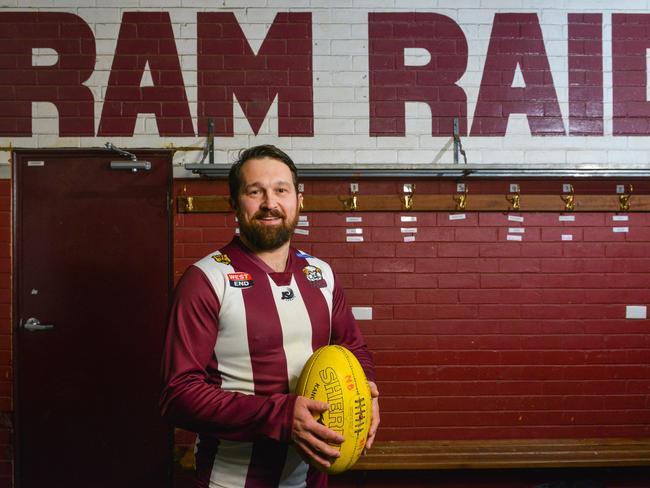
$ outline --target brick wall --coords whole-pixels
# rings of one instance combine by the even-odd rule
[[[378,383],[382,394],[382,427],[378,438],[386,440],[593,437],[642,437],[650,434],[650,326],[648,320],[626,319],[626,306],[650,303],[650,213],[629,213],[627,222],[614,221],[609,213],[577,213],[574,222],[560,222],[558,213],[519,213],[524,222],[510,221],[508,214],[467,212],[465,220],[449,220],[449,213],[412,213],[418,222],[402,223],[400,213],[369,212],[354,214],[363,218],[363,223],[346,224],[346,213],[307,213],[309,235],[295,235],[296,246],[330,262],[346,288],[350,305],[372,307],[373,320],[359,322],[377,362]],[[189,264],[230,240],[236,226],[232,214],[186,214],[175,216],[175,272],[177,278]],[[176,181],[176,195],[185,187],[189,195],[226,193],[224,182]],[[345,182],[306,182],[307,194],[345,194]],[[395,193],[399,185],[394,182],[361,182],[365,193]],[[346,227],[363,227],[364,243],[346,243]],[[415,242],[405,242],[401,227],[417,227]],[[421,182],[417,189],[423,193],[450,183]],[[593,182],[594,192],[614,183]],[[612,231],[623,225],[629,227],[627,234]],[[508,241],[508,235],[522,236],[522,241]],[[481,184],[472,183],[472,191],[481,192]],[[485,182],[484,188],[493,188],[496,182]],[[572,241],[562,241],[562,235],[572,235]],[[511,229],[524,228],[523,234]]]
[[[12,478],[13,449],[12,428],[13,409],[12,394],[12,339],[11,316],[11,221],[11,180],[0,180],[0,486],[11,486]]]
[[[7,161],[11,147],[100,147],[108,140],[125,147],[203,146],[209,117],[217,119],[216,162],[227,163],[240,148],[270,141],[287,150],[299,164],[449,165],[451,123],[457,115],[470,164],[545,165],[647,166],[650,161],[650,137],[650,118],[647,82],[648,13],[646,0],[593,2],[436,0],[317,2],[229,0],[216,7],[196,0],[116,0],[100,6],[95,0],[39,1],[6,0],[0,7],[0,150]],[[378,361],[384,413],[383,438],[648,435],[648,321],[624,320],[625,305],[648,304],[647,248],[649,231],[647,214],[631,214],[628,234],[613,233],[610,214],[580,214],[575,223],[561,223],[554,214],[525,214],[523,241],[507,241],[512,222],[505,215],[468,213],[464,221],[450,221],[445,213],[418,214],[416,241],[404,243],[397,214],[364,214],[364,243],[346,243],[344,214],[324,213],[310,216],[310,235],[295,238],[304,249],[329,260],[340,273],[353,305],[373,307],[374,320],[361,324]],[[10,474],[11,376],[10,281],[10,182],[0,179],[0,482]],[[174,270],[177,277],[191,262],[228,240],[235,226],[230,215],[177,215]],[[201,151],[177,151],[175,176],[189,176],[182,165],[200,160]],[[186,182],[193,194],[225,192],[222,182]],[[331,183],[308,186],[308,192],[348,192]],[[390,183],[375,183],[366,189],[378,193],[395,192]],[[420,183],[418,192],[440,191],[438,182]],[[8,165],[0,163],[0,178],[8,177]]]
[[[650,432],[650,348],[648,320],[625,320],[625,306],[650,302],[650,256],[647,251],[650,238],[650,213],[629,213],[628,234],[614,233],[611,213],[576,214],[576,222],[559,222],[557,213],[521,213],[525,222],[512,222],[503,213],[466,213],[466,220],[449,220],[448,213],[411,213],[418,216],[416,241],[405,243],[399,230],[401,213],[361,213],[363,224],[348,224],[343,213],[308,213],[310,235],[297,235],[294,242],[301,248],[331,262],[345,284],[351,305],[373,307],[373,320],[360,324],[376,359],[382,398],[382,439],[433,439],[617,436],[644,437]],[[0,180],[0,293],[0,314],[0,413],[0,486],[11,486],[11,424],[10,231],[10,180]],[[230,214],[175,214],[175,278],[191,263],[229,240],[236,226]],[[225,182],[176,180],[174,194],[226,194]],[[343,183],[305,183],[309,194],[344,193]],[[381,194],[395,191],[396,182],[363,183],[365,192]],[[364,227],[364,243],[345,243],[345,227]],[[506,241],[510,227],[525,227],[522,242]],[[440,182],[422,182],[422,192],[440,190]],[[562,235],[573,235],[573,242],[560,241]],[[187,444],[191,438],[181,433],[179,441]]]
[[[201,146],[207,131],[207,118],[215,119],[217,162],[228,162],[236,150],[264,141],[277,142],[303,164],[450,164],[453,157],[448,145],[454,117],[458,117],[470,164],[642,165],[650,162],[649,139],[650,131],[650,104],[647,100],[646,51],[650,18],[645,0],[558,3],[552,0],[478,3],[472,0],[310,2],[229,0],[218,6],[196,1],[114,1],[102,6],[93,1],[36,2],[8,0],[0,7],[0,47],[5,54],[0,62],[0,87],[5,95],[0,101],[0,151],[9,147],[99,147],[109,138],[126,147]],[[178,152],[177,176],[189,176],[181,164],[201,159],[201,151]]]

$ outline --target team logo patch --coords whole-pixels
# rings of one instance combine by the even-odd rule
[[[240,288],[247,288],[252,287],[254,283],[251,275],[248,273],[238,272],[240,273],[228,273],[229,283],[231,287]]]
[[[312,258],[314,257],[303,251],[299,250],[296,252],[296,256],[298,257],[305,258]]]
[[[310,265],[304,267],[302,271],[306,276],[307,280],[314,286],[320,288],[327,286],[326,282],[323,277],[321,269],[316,266]]]
[[[218,263],[220,263],[226,265],[230,265],[232,261],[231,260],[227,254],[216,254],[218,255],[213,255],[212,258]]]
[[[290,301],[294,299],[295,297],[294,293],[292,289],[288,287],[287,289],[281,292],[281,299],[283,300]]]

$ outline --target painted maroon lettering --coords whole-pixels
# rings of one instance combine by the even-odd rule
[[[503,13],[495,14],[490,41],[471,130],[471,136],[505,136],[509,117],[513,113],[526,113],[531,135],[564,135],[565,131],[548,61],[538,18],[534,13]],[[518,66],[525,82],[525,87],[513,87],[513,80]]]
[[[278,13],[275,18],[257,54],[254,54],[234,14],[230,12],[202,12],[197,14],[198,34],[198,101],[199,133],[203,135],[207,133],[208,118],[214,119],[216,135],[233,136],[233,96],[236,98],[254,133],[258,133],[273,101],[277,96],[278,122],[278,132],[280,136],[313,136],[312,40],[311,13]]]
[[[99,136],[133,136],[138,114],[147,113],[155,115],[158,131],[161,136],[194,136],[194,131],[184,85],[169,13],[165,12],[124,12],[122,20],[98,132]],[[150,70],[153,86],[141,86],[147,64]]]
[[[32,102],[51,102],[57,109],[59,116],[59,136],[94,136],[94,100],[91,90],[82,84],[92,75],[95,64],[95,39],[89,26],[79,17],[71,13],[55,12],[3,12],[0,16],[0,136],[32,136]],[[59,58],[51,66],[33,66],[32,50],[37,48],[54,50]]]
[[[602,34],[602,14],[568,14],[568,21],[569,119],[569,134],[579,136],[592,136],[603,135],[604,131],[603,112],[603,57]]]
[[[467,42],[461,29],[453,20],[438,13],[368,13],[369,35],[369,131],[371,136],[405,136],[405,102],[423,102],[429,105],[432,116],[432,136],[449,136],[453,134],[453,118],[459,118],[460,133],[464,135],[467,131],[467,106],[465,90],[455,84],[466,70],[468,51]],[[431,58],[425,66],[405,66],[405,48],[418,48],[427,50]]]
[[[613,98],[613,134],[620,136],[645,136],[650,134],[650,105],[647,94],[647,62],[646,53],[650,45],[650,14],[612,14],[612,54]]]

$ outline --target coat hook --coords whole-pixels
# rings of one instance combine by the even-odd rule
[[[631,183],[628,186],[629,190],[627,194],[619,195],[619,207],[620,211],[628,211],[630,208],[630,200],[632,196],[633,191],[633,187]]]
[[[461,210],[465,210],[467,206],[468,193],[469,189],[467,184],[459,183],[457,186],[457,194],[453,198],[456,203],[456,211]]]
[[[413,207],[413,197],[415,190],[415,184],[409,184],[403,184],[403,193],[401,198],[404,211],[405,210],[411,210]]]
[[[358,208],[358,199],[357,195],[358,191],[358,183],[350,183],[350,196],[347,200],[343,202],[344,204],[344,208],[349,211],[356,211]]]
[[[177,199],[179,210],[182,210],[184,212],[191,212],[194,210],[194,206],[193,197],[187,195],[187,186],[183,184],[182,193]]]
[[[506,200],[510,203],[512,207],[511,210],[517,211],[520,210],[520,190],[518,184],[510,184],[510,193],[505,196]]]
[[[572,184],[567,184],[562,188],[566,193],[568,189],[568,194],[559,195],[560,197],[565,204],[565,211],[573,211],[575,208],[575,201],[574,188]]]

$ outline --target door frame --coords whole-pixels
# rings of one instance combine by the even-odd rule
[[[103,148],[85,148],[41,149],[37,148],[23,149],[15,148],[11,154],[12,167],[11,172],[11,273],[11,321],[12,338],[11,342],[13,429],[12,437],[13,477],[13,488],[21,488],[22,480],[18,477],[22,467],[21,450],[19,444],[21,437],[21,427],[18,372],[18,363],[16,359],[21,353],[18,344],[18,339],[20,323],[20,308],[19,295],[20,277],[18,271],[18,265],[21,261],[22,255],[19,244],[22,240],[22,229],[19,222],[20,198],[19,191],[22,174],[22,167],[19,163],[19,157],[28,157],[32,155],[36,159],[54,156],[73,157],[91,154],[98,155],[114,156],[112,160],[122,160],[129,162],[118,154]],[[173,187],[173,158],[174,150],[168,149],[127,149],[141,159],[155,156],[167,158],[169,162],[170,168],[167,184],[167,241],[169,260],[167,264],[167,282],[169,300],[168,309],[170,305],[173,289],[173,276],[174,248],[173,243],[174,227],[174,212],[172,191]],[[170,465],[168,469],[168,487],[172,487],[173,479],[173,456],[174,436],[173,429],[170,428],[168,442]]]

